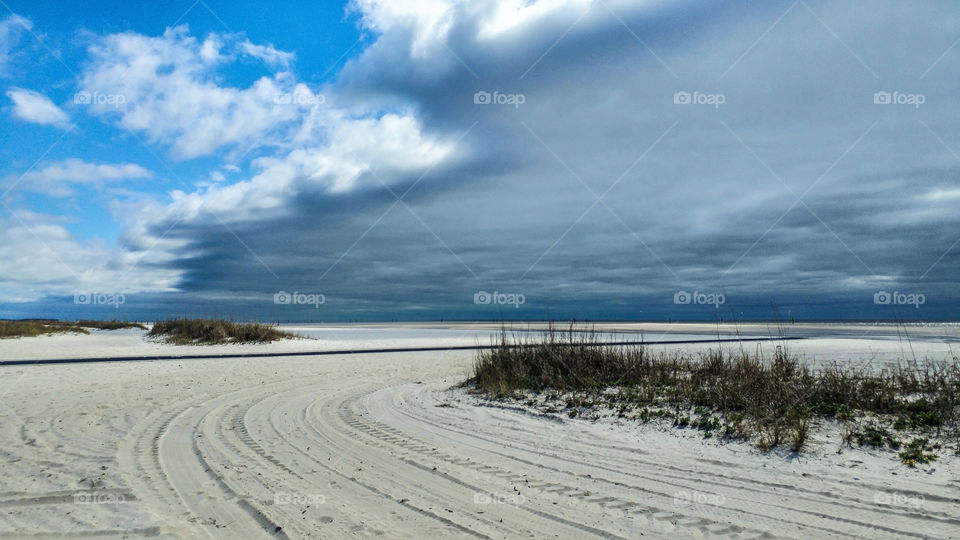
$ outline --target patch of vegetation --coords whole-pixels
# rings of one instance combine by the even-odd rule
[[[33,337],[58,333],[72,333],[89,334],[88,329],[114,330],[124,328],[134,328],[147,329],[143,324],[118,321],[101,321],[83,320],[74,322],[45,319],[27,319],[25,320],[0,320],[0,339],[7,338]]]
[[[223,320],[207,319],[193,319],[181,318],[155,323],[148,334],[150,338],[160,339],[168,343],[180,345],[243,343],[262,343],[296,337],[292,334],[281,330],[274,326],[258,323],[237,323]],[[512,394],[504,392],[505,396]]]
[[[59,324],[58,322],[46,323],[48,322],[26,321],[0,321],[0,338],[9,338],[32,337],[57,333],[89,333],[83,328],[76,325]]]
[[[744,425],[744,413],[731,413],[726,416],[723,426],[722,433],[725,437],[733,439],[744,439],[749,438],[749,433]]]
[[[794,424],[791,433],[790,447],[793,452],[800,452],[806,443],[809,437],[810,421],[807,417],[798,417],[794,419]]]
[[[81,320],[74,323],[78,326],[89,328],[104,330],[114,330],[132,328],[147,330],[146,326],[140,323],[113,320],[107,321]]]
[[[719,418],[713,417],[708,413],[704,411],[705,412],[696,412],[700,415],[696,420],[692,422],[692,427],[705,431],[710,431],[719,430],[721,426],[721,422]]]
[[[843,403],[825,403],[817,404],[816,408],[812,411],[813,413],[833,417],[839,420],[848,420],[852,418],[852,411],[848,405]]]
[[[603,345],[597,333],[571,329],[563,332],[551,327],[546,333],[509,335],[503,330],[492,348],[481,350],[475,360],[472,381],[478,390],[492,396],[518,389],[545,389],[550,397],[571,407],[607,406],[618,411],[619,416],[628,417],[637,408],[636,418],[645,423],[653,417],[652,410],[672,409],[673,426],[698,428],[706,433],[750,440],[764,450],[783,445],[798,453],[808,441],[813,417],[831,418],[847,423],[860,416],[899,421],[894,428],[931,429],[956,431],[960,418],[960,361],[920,364],[916,362],[881,371],[836,364],[816,370],[789,352],[786,341],[770,356],[764,357],[746,352],[729,352],[718,348],[693,356],[650,352],[642,345]],[[858,431],[851,427],[846,438],[868,446],[898,448],[901,442],[886,429],[872,425]]]
[[[575,395],[566,398],[565,403],[567,408],[590,407],[594,405],[594,402],[591,400],[582,396]]]
[[[661,409],[650,409],[646,407],[640,410],[636,418],[645,423],[655,418],[665,418],[671,416],[671,412]]]
[[[902,443],[886,429],[875,425],[868,425],[861,431],[856,431],[852,434],[852,438],[857,441],[858,445],[865,446],[865,445],[877,448],[882,448],[886,445],[893,449],[899,449]]]
[[[928,448],[929,439],[921,438],[915,438],[908,444],[906,449],[898,454],[907,466],[914,467],[918,464],[925,464],[938,459],[937,455],[926,451]]]
[[[921,399],[916,401],[908,403],[903,406],[903,413],[905,417],[906,425],[912,428],[935,428],[943,425],[944,419],[941,413],[936,406],[930,403],[925,399]]]

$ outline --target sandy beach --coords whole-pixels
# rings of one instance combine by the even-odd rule
[[[960,532],[960,469],[952,455],[924,468],[909,469],[881,451],[846,448],[836,433],[817,432],[808,450],[799,456],[634,425],[611,418],[592,420],[541,417],[484,402],[457,387],[468,376],[475,352],[455,351],[105,362],[0,366],[0,434],[3,469],[0,481],[0,535],[7,537],[63,537],[264,538],[640,537],[951,538]],[[471,324],[294,328],[313,338],[253,346],[180,347],[143,342],[141,330],[123,330],[0,341],[0,360],[175,354],[186,355],[259,351],[283,352],[486,342],[496,327]],[[900,340],[895,326],[808,325],[794,330],[808,338],[792,342],[804,355],[889,360],[912,348],[911,355],[936,360],[949,358],[958,337],[957,325],[912,328],[909,343]],[[643,330],[646,337],[716,336],[716,325],[617,325],[609,330]],[[763,336],[765,329],[739,328],[743,335]]]
[[[960,97],[960,10],[955,2],[784,0],[741,2],[654,0],[418,0],[56,2],[0,1],[0,427],[0,539],[491,539],[960,539]]]

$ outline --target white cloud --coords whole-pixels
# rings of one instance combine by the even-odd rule
[[[99,187],[108,182],[114,182],[132,179],[141,179],[153,177],[152,172],[138,165],[130,163],[120,164],[94,164],[76,158],[48,164],[41,168],[27,173],[17,182],[25,189],[58,197],[67,197],[73,195],[73,186]]]
[[[63,111],[46,96],[35,91],[19,88],[13,88],[7,91],[7,95],[14,103],[13,115],[21,119],[33,123],[58,127],[67,130],[70,126],[70,120],[67,114]]]
[[[410,56],[421,59],[438,54],[449,54],[442,45],[454,37],[449,33],[455,24],[462,24],[465,30],[474,32],[477,39],[491,39],[520,26],[536,23],[556,14],[568,25],[579,17],[595,3],[591,0],[502,0],[498,1],[426,0],[415,2],[398,2],[386,0],[354,0],[350,8],[360,13],[362,25],[374,31],[383,34],[402,29],[410,29],[413,33],[409,40]],[[619,2],[615,0],[607,0],[606,4],[614,8],[624,3],[626,7],[635,7],[636,2]]]
[[[569,17],[579,16],[583,10],[587,9],[593,4],[592,0],[538,0],[533,2],[521,0],[503,0],[490,10],[491,14],[479,27],[478,38],[491,38],[529,22],[535,21],[553,13],[564,13]]]
[[[209,36],[202,44],[190,35],[186,27],[169,28],[160,38],[128,33],[107,36],[90,50],[95,60],[80,82],[85,92],[117,93],[125,97],[121,107],[90,103],[96,112],[106,114],[117,111],[123,124],[172,145],[175,153],[182,157],[205,156],[230,143],[242,144],[240,148],[274,147],[274,153],[253,162],[258,172],[249,180],[233,183],[203,182],[195,193],[173,192],[170,206],[155,206],[141,218],[196,220],[212,216],[205,209],[222,216],[223,221],[234,222],[284,211],[299,193],[341,193],[361,187],[380,186],[380,180],[389,184],[440,162],[452,150],[452,143],[423,133],[419,122],[411,111],[386,113],[356,111],[348,112],[324,104],[324,97],[287,74],[262,78],[246,89],[217,86],[214,69],[229,59],[227,44],[236,36]],[[241,45],[251,54],[270,58],[272,47],[258,48],[246,40]],[[237,171],[236,166],[226,165],[224,170]]]
[[[260,59],[268,65],[272,67],[276,67],[287,68],[294,60],[296,56],[292,53],[278,50],[271,45],[258,45],[253,43],[248,40],[244,40],[240,45],[240,50],[245,54]]]
[[[289,72],[262,77],[246,88],[219,85],[217,70],[235,59],[228,44],[237,40],[235,35],[211,35],[202,42],[190,35],[186,25],[167,29],[161,37],[150,37],[130,32],[106,36],[88,49],[93,61],[81,76],[80,89],[90,95],[119,96],[113,103],[90,101],[90,109],[96,114],[119,117],[119,122],[128,129],[147,133],[153,141],[170,146],[176,157],[185,159],[211,155],[226,146],[268,146],[282,143],[286,138],[283,133],[300,119],[304,108],[312,105],[311,100],[301,102],[285,99],[298,86]],[[275,62],[293,58],[270,47],[261,47],[245,42],[247,53]],[[307,94],[314,95],[305,85],[299,85]]]
[[[254,165],[260,170],[252,179],[224,186],[209,183],[205,191],[189,193],[178,191],[172,192],[173,202],[167,206],[141,213],[156,224],[174,221],[194,222],[217,215],[226,223],[241,222],[284,215],[298,196],[309,193],[341,193],[361,188],[379,187],[407,179],[447,158],[454,147],[452,143],[422,133],[420,125],[412,116],[389,114],[382,117],[351,120],[341,119],[328,127],[328,145],[297,149],[284,156],[257,159]]]
[[[424,58],[445,40],[453,22],[453,12],[456,2],[451,0],[424,0],[416,2],[386,2],[382,0],[354,0],[350,7],[361,14],[361,21],[364,26],[378,33],[384,33],[395,28],[412,27],[415,32],[408,45],[412,56]]]
[[[170,290],[174,288],[179,272],[159,268],[157,263],[162,263],[163,252],[156,250],[121,251],[109,248],[98,241],[82,242],[73,237],[67,229],[56,223],[56,217],[17,211],[16,217],[0,220],[0,275],[4,276],[0,289],[0,299],[11,302],[25,302],[48,296],[96,292],[129,293]]]

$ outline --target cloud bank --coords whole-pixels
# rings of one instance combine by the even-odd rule
[[[960,18],[944,15],[947,4],[880,3],[868,12],[826,2],[767,3],[749,8],[735,2],[387,2],[358,0],[351,5],[375,40],[323,88],[298,80],[293,54],[224,33],[198,38],[183,26],[156,36],[126,33],[103,36],[92,45],[77,87],[92,96],[87,114],[144,136],[174,162],[212,158],[241,171],[239,178],[196,187],[192,180],[130,213],[120,242],[125,253],[150,252],[174,299],[204,298],[197,309],[239,309],[289,319],[318,317],[271,304],[277,290],[323,292],[328,318],[498,318],[503,317],[698,318],[770,317],[772,305],[808,318],[877,318],[894,316],[872,300],[878,290],[923,292],[929,300],[923,311],[898,312],[899,316],[943,317],[958,298],[960,216],[955,212],[960,138],[953,84],[960,72],[960,51],[950,52]],[[271,71],[246,86],[227,83],[217,74],[245,57],[262,60]],[[523,308],[476,304],[478,290],[525,294]],[[724,293],[723,307],[674,304],[677,291]],[[122,103],[92,100],[94,94],[123,96]]]

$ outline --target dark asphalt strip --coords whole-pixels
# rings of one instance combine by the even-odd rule
[[[501,345],[477,345],[473,346],[424,347],[390,348],[350,350],[306,351],[226,354],[198,355],[134,356],[117,357],[75,358],[21,360],[1,360],[0,366],[59,364],[134,361],[180,360],[220,359],[233,358],[259,358],[370,354],[443,351],[476,350],[492,349]],[[693,344],[708,343],[744,343],[806,339],[801,337],[770,338],[693,340],[637,341],[614,341],[601,343],[608,346]],[[536,346],[534,345],[514,345],[518,346]]]

